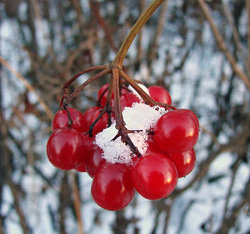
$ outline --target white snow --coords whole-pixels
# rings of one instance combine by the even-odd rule
[[[146,142],[148,138],[148,130],[153,127],[160,117],[167,112],[164,108],[160,107],[152,107],[143,103],[136,103],[131,107],[126,107],[122,113],[124,120],[126,124],[125,127],[129,130],[140,130],[133,133],[129,133],[128,135],[134,144],[142,155],[146,152],[148,146]],[[121,137],[119,137],[115,140],[111,140],[117,135],[118,131],[115,126],[115,121],[112,125],[96,135],[95,142],[103,151],[102,157],[106,159],[109,163],[121,163],[130,164],[132,161],[133,154],[129,146],[122,142]]]

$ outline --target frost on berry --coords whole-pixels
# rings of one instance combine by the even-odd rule
[[[167,112],[164,108],[158,107],[159,106],[152,107],[143,103],[134,103],[132,107],[126,107],[122,113],[124,118],[125,126],[128,130],[135,130],[135,132],[127,134],[142,155],[147,151],[148,146],[146,142],[148,138],[148,132],[155,124],[161,116]],[[103,151],[102,157],[107,161],[111,163],[119,163],[132,164],[132,157],[134,156],[130,148],[126,143],[122,142],[121,137],[119,137],[115,140],[113,140],[118,132],[115,126],[115,121],[112,125],[96,135],[95,142]]]

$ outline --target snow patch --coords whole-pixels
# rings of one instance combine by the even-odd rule
[[[157,106],[152,107],[143,103],[136,103],[131,107],[126,107],[122,113],[124,118],[125,126],[128,130],[138,130],[128,135],[133,143],[138,149],[142,156],[147,150],[148,146],[147,142],[148,136],[148,130],[153,127],[161,116],[167,112],[164,108]],[[102,157],[106,160],[111,163],[120,163],[131,164],[134,155],[129,146],[122,142],[121,137],[119,137],[115,140],[113,140],[118,133],[118,131],[115,126],[116,124],[115,121],[112,125],[96,135],[95,142],[103,151]]]

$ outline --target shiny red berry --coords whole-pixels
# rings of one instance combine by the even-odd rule
[[[171,97],[168,91],[165,89],[159,86],[152,86],[148,88],[149,92],[150,95],[152,99],[158,102],[161,102],[166,104],[171,105],[172,103]]]
[[[166,153],[182,152],[193,148],[196,143],[198,139],[199,134],[199,130],[196,122],[192,115],[186,111],[180,110],[175,110],[167,113],[162,116],[156,123],[154,129],[154,133],[153,138],[155,142],[160,149]]]
[[[84,122],[85,126],[86,126],[84,130],[86,133],[89,129],[89,128],[94,122],[98,117],[100,114],[101,109],[102,108],[95,106],[90,108],[83,114]],[[108,117],[107,113],[104,113],[102,117],[98,120],[93,129],[93,135],[95,135],[100,132],[105,128],[107,127],[108,121]]]
[[[79,111],[73,108],[68,108],[69,113],[72,120],[73,121],[71,127],[76,130],[80,132],[84,131],[86,128],[83,116],[83,114]],[[67,128],[69,123],[69,119],[67,113],[65,109],[60,109],[55,115],[53,119],[52,126],[53,130],[61,128]]]
[[[168,154],[169,158],[173,161],[177,169],[178,173],[178,178],[183,177],[189,174],[193,169],[195,165],[196,161],[196,157],[194,149],[192,149],[187,151],[178,153],[170,153]]]
[[[124,208],[130,203],[134,196],[135,191],[131,180],[130,171],[128,167],[123,164],[118,164],[105,163],[98,169],[93,179],[91,190],[92,196],[95,202],[101,207],[108,210],[119,210]]]
[[[93,145],[93,150],[91,151],[92,153],[87,156],[85,160],[85,166],[86,170],[89,175],[89,176],[93,178],[97,170],[102,164],[106,162],[106,161],[102,156],[103,151],[96,145]]]
[[[81,162],[78,166],[74,168],[76,171],[82,172],[86,172],[85,163],[86,162]]]
[[[122,110],[126,107],[130,107],[135,103],[139,103],[140,101],[140,100],[134,93],[130,92],[127,93],[122,96],[121,95],[120,101]]]
[[[99,89],[98,94],[98,99],[100,102],[100,104],[103,108],[106,104],[108,93],[109,84],[105,84]],[[120,94],[121,96],[127,93],[128,91],[127,89],[123,88],[122,87]],[[113,100],[114,98],[114,93],[112,93],[111,98],[111,106],[115,105],[114,104]]]
[[[81,134],[79,132],[72,128],[63,128],[61,129],[56,129],[51,135],[47,143],[47,155],[50,162],[56,167],[64,170],[68,170],[73,169],[79,165],[83,160],[84,162],[85,153],[83,145],[83,142]]]
[[[154,200],[164,198],[170,194],[175,188],[177,183],[178,175],[176,168],[173,162],[164,155],[160,154],[152,153],[148,153],[137,161],[137,162],[134,166],[131,171],[132,180],[135,188],[140,195],[147,199]]]

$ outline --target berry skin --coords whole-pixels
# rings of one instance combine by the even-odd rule
[[[161,153],[161,154],[163,153],[156,144],[153,139],[152,135],[149,135],[147,141],[148,146],[147,150],[145,154],[150,153],[148,152],[153,153],[157,153],[155,154]]]
[[[148,88],[149,92],[150,95],[152,99],[158,102],[161,102],[166,104],[171,105],[172,103],[171,97],[168,91],[165,89],[159,86],[152,86]]]
[[[178,176],[177,170],[173,162],[164,155],[150,152],[138,160],[131,171],[132,180],[135,188],[140,195],[147,199],[154,200],[164,198],[170,194],[174,189],[176,187]]]
[[[132,103],[139,103],[140,101],[140,100],[134,93],[130,92],[128,92],[121,96],[120,101],[122,110],[124,110],[125,107],[130,107],[134,104]]]
[[[83,115],[85,127],[84,132],[86,132],[88,131],[91,124],[96,120],[100,113],[101,109],[100,107],[95,106],[90,108],[83,114]],[[93,129],[93,135],[95,135],[100,132],[105,128],[106,128],[108,121],[108,116],[106,112],[98,121],[95,125]]]
[[[100,104],[103,108],[105,105],[107,100],[108,92],[109,84],[105,84],[99,89],[98,94],[98,100],[100,100]],[[121,96],[127,93],[128,91],[124,88],[122,88],[120,94]],[[112,93],[111,100],[111,106],[115,105],[114,104],[113,99],[114,101],[114,93]]]
[[[87,172],[89,176],[93,178],[97,170],[102,164],[106,162],[106,161],[102,156],[103,151],[97,146],[95,145],[93,145],[93,148],[92,153],[88,154],[88,155],[85,160],[85,167]]]
[[[84,155],[84,150],[82,137],[80,133],[74,129],[72,128],[63,128],[61,129],[56,129],[51,135],[47,143],[47,155],[50,162],[56,167],[60,169],[67,170],[73,169],[77,167],[84,159],[85,153]]]
[[[196,161],[196,157],[194,149],[190,149],[192,150],[184,151],[186,152],[168,154],[169,158],[173,161],[177,169],[178,173],[178,178],[183,177],[189,174],[193,169],[195,165]]]
[[[163,152],[168,153],[183,152],[193,148],[196,143],[198,139],[199,134],[199,130],[197,124],[195,120],[191,114],[189,114],[187,110],[183,111],[184,110],[175,110],[169,112],[165,114],[159,119],[155,125],[154,129],[155,133],[152,137],[157,145]]]
[[[125,165],[121,164],[117,164],[105,163],[98,169],[93,179],[91,189],[92,196],[95,202],[101,207],[108,210],[119,210],[124,208],[130,203],[134,196],[135,191],[131,179],[130,174],[130,170]]]
[[[84,121],[83,114],[79,111],[73,108],[68,108],[69,113],[71,118],[72,118],[72,128],[80,132],[87,128],[86,127]],[[69,119],[66,110],[62,109],[55,114],[52,124],[52,126],[53,130],[62,128],[66,128],[68,127]]]
[[[85,166],[85,162],[80,163],[77,167],[74,168],[74,169],[80,172],[86,172]]]
[[[194,119],[198,127],[199,130],[199,121],[197,117],[194,112],[188,109],[181,109],[178,111],[182,111],[186,113],[187,114],[191,115]]]

